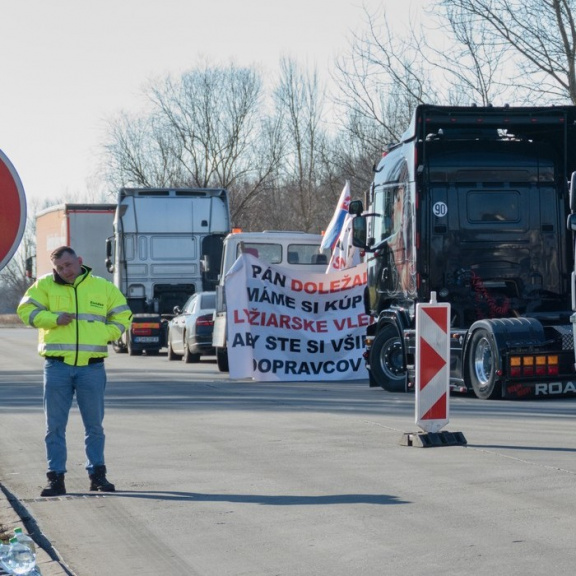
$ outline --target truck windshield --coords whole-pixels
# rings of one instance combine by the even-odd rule
[[[244,242],[242,246],[237,246],[237,258],[242,252],[250,254],[270,264],[309,265],[327,264],[328,260],[327,254],[319,252],[319,244],[305,244],[295,243],[284,245],[276,243]]]
[[[249,242],[243,242],[237,246],[236,257],[239,257],[242,252],[252,255],[270,264],[280,264],[282,261],[282,248],[281,244]]]

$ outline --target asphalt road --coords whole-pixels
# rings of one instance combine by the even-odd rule
[[[576,486],[576,399],[486,402],[470,397],[452,397],[449,430],[462,432],[469,444],[425,449],[400,445],[403,433],[418,431],[414,423],[414,397],[369,388],[366,382],[236,383],[221,375],[212,360],[195,365],[167,361],[166,356],[133,358],[112,353],[107,363],[109,379],[106,418],[108,475],[120,491],[99,497],[89,492],[84,463],[82,426],[76,407],[71,414],[68,433],[69,449],[68,496],[46,500],[37,497],[45,481],[41,376],[42,360],[35,355],[35,331],[23,329],[0,329],[0,483],[12,492],[72,573],[78,576],[297,576],[542,575],[573,575],[575,562]]]

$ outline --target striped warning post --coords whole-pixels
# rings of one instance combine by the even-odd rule
[[[416,381],[416,423],[424,432],[435,433],[442,429],[449,421],[450,342],[449,338],[450,318],[450,303],[436,303],[436,296],[433,292],[430,303],[419,303],[416,307],[416,363],[415,367]]]

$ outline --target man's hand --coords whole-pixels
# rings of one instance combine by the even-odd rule
[[[57,324],[61,326],[64,326],[69,324],[75,319],[75,315],[74,314],[66,313],[60,313],[57,320]]]

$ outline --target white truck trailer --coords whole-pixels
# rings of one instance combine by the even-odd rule
[[[182,307],[192,293],[214,290],[218,279],[224,238],[230,231],[228,192],[223,189],[175,188],[122,188],[119,193],[114,224],[114,235],[107,240],[107,265],[115,284],[126,297],[134,316],[131,328],[113,347],[118,352],[128,351],[130,355],[155,354],[166,345],[166,330],[168,322],[174,315],[174,306]]]
[[[226,275],[241,253],[249,253],[269,264],[285,266],[294,270],[304,270],[315,273],[322,273],[326,272],[329,259],[329,251],[320,252],[320,246],[322,242],[322,235],[291,231],[265,231],[263,232],[242,232],[229,234],[225,239],[219,278],[216,288],[216,307],[213,338],[213,344],[216,351],[217,364],[220,371],[225,372],[229,370],[227,347],[225,280]]]
[[[105,241],[113,232],[113,224],[116,208],[116,204],[95,204],[65,203],[50,207],[38,213],[36,217],[36,277],[52,272],[53,267],[50,259],[50,255],[54,249],[64,245],[70,245],[82,258],[84,263],[92,269],[94,274],[112,281],[112,275],[107,269],[105,264],[106,254]]]

